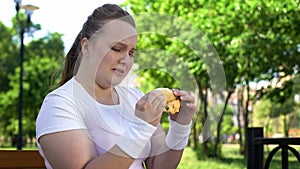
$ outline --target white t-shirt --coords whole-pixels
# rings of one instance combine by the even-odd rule
[[[104,105],[96,102],[94,98],[88,94],[78,81],[77,83],[74,77],[62,86],[47,95],[43,103],[36,122],[36,134],[37,140],[44,135],[57,132],[78,129],[82,129],[86,130],[93,140],[99,157],[115,145],[117,141],[130,125],[130,124],[134,118],[134,111],[136,102],[143,96],[142,92],[134,88],[116,86],[115,88],[119,97],[119,105]],[[144,158],[135,159],[130,169],[143,169],[142,162],[146,159],[150,152],[151,147],[150,140],[146,147],[142,152]],[[52,169],[49,163],[45,157],[38,141],[37,142],[40,154],[44,157],[47,169]]]

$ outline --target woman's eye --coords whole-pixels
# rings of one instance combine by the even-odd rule
[[[110,48],[114,51],[120,52],[121,50],[121,49],[114,47]]]
[[[132,57],[134,57],[135,52],[134,54],[133,52],[128,54]]]

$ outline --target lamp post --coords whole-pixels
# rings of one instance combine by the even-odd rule
[[[17,148],[18,150],[22,150],[23,136],[22,127],[22,117],[23,97],[23,75],[24,69],[23,71],[24,52],[24,47],[25,49],[24,42],[24,36],[27,27],[29,28],[31,20],[31,16],[34,10],[40,9],[38,7],[31,5],[21,5],[21,0],[14,0],[14,1],[16,4],[15,9],[16,7],[17,15],[17,19],[19,23],[20,21],[20,39],[21,43],[20,50],[20,67],[19,88],[19,95],[18,114],[18,129],[17,144]],[[26,12],[27,21],[26,19],[26,25],[23,25],[23,22],[19,20],[18,14],[20,9],[24,9]]]

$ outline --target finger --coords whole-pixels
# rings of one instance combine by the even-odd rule
[[[149,97],[147,96],[139,100],[136,104],[136,108],[138,111],[142,111],[142,112],[147,110],[150,109],[151,105],[151,104],[146,97]]]
[[[192,110],[192,111],[196,111],[197,110],[197,106],[193,103],[186,103],[186,106]]]
[[[154,112],[155,116],[161,115],[160,114],[164,111],[164,109],[166,105],[167,104],[165,99],[164,96],[159,96],[155,98],[152,103],[152,109],[155,113]]]
[[[182,95],[184,96],[180,96],[180,100],[186,102],[193,102],[194,103],[195,102],[195,98],[193,96],[189,95]]]
[[[162,96],[164,100],[163,92],[162,94],[162,92],[157,90],[154,90],[152,91],[147,94],[148,96],[148,101],[152,104],[154,104],[154,101],[158,98],[156,97]]]
[[[165,96],[157,96],[154,100],[152,106],[153,104],[153,108],[159,112],[159,113],[163,111],[165,106],[166,106],[166,101],[164,97]]]
[[[180,96],[189,95],[189,93],[188,92],[183,90],[173,89],[173,94],[176,96]]]
[[[151,108],[149,107],[151,107],[153,103],[152,103],[157,96],[157,95],[161,94],[160,93],[156,91],[157,92],[152,91],[150,92],[145,95],[138,101],[136,105],[136,109],[140,111],[145,111],[149,109]]]

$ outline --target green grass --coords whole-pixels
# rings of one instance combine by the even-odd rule
[[[246,161],[242,155],[239,155],[238,150],[239,150],[238,146],[234,145],[223,145],[222,150],[222,157],[220,158],[205,158],[203,157],[199,159],[196,155],[202,152],[198,152],[194,151],[190,148],[186,148],[184,152],[183,157],[180,164],[179,165],[178,169],[246,169]],[[269,169],[281,169],[281,151],[280,151],[276,153],[276,154],[273,158],[270,165]],[[293,153],[289,153],[289,169],[300,169],[300,165],[296,158],[291,154]],[[268,153],[266,152],[264,161],[267,161],[266,160]],[[296,146],[295,148],[300,152],[300,147]],[[265,151],[268,151],[267,150],[265,147]]]
[[[0,150],[17,150],[17,148],[15,147],[0,147]],[[26,147],[22,148],[22,150],[38,150],[38,148],[36,147]]]
[[[1,148],[0,146],[0,150],[17,150],[17,147],[13,147],[12,148],[11,143],[8,143],[4,144]],[[38,149],[36,145],[37,144],[27,144],[27,145],[22,147],[22,150],[37,150]]]
[[[243,157],[244,156],[239,155],[238,152],[238,147],[236,146],[223,146],[222,149],[222,156],[224,156],[225,157],[217,158],[206,158],[204,157],[198,160],[197,153],[202,153],[200,152],[196,152],[194,151],[190,148],[189,147],[185,149],[180,165],[179,164],[178,169],[246,169],[246,163]]]

